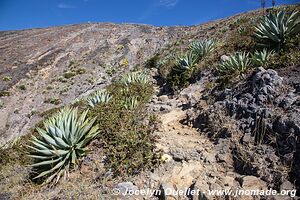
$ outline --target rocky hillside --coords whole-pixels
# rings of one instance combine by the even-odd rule
[[[300,167],[300,54],[299,15],[295,16],[296,31],[291,31],[284,41],[275,47],[269,42],[267,47],[261,48],[255,34],[255,27],[268,15],[283,11],[287,16],[299,10],[299,5],[270,9],[265,13],[259,10],[192,27],[158,27],[130,24],[86,24],[17,31],[0,31],[0,126],[0,199],[279,199],[291,199],[299,197],[300,181],[299,171]],[[94,128],[89,133],[99,130],[86,144],[89,151],[82,154],[78,150],[73,163],[73,155],[70,163],[58,168],[65,172],[54,174],[56,182],[51,175],[56,167],[53,163],[57,155],[56,149],[65,143],[67,138],[46,145],[47,138],[40,130],[53,131],[44,122],[65,106],[77,107],[79,113],[85,113],[89,119],[94,119]],[[209,195],[208,190],[268,190],[272,188],[278,192],[289,190],[289,195],[239,195]],[[37,148],[42,145],[42,149],[54,147],[51,164],[42,169],[36,166]],[[144,189],[156,191],[156,195],[141,196],[119,195],[127,190],[136,191]],[[187,189],[201,191],[197,194],[167,195],[167,191],[185,190]],[[109,94],[106,99],[89,101],[96,91],[106,90]],[[46,169],[52,173],[34,179]],[[56,130],[54,139],[60,136]],[[233,58],[240,59],[236,65]],[[194,41],[205,41],[203,45]]]
[[[69,103],[81,95],[85,95],[98,88],[103,87],[109,83],[112,78],[140,64],[152,55],[159,49],[165,47],[175,36],[177,28],[158,28],[149,26],[135,25],[93,24],[84,24],[70,26],[7,32],[0,32],[1,47],[0,72],[1,76],[0,85],[1,96],[9,96],[1,99],[1,106],[2,114],[0,118],[0,127],[1,143],[27,133],[28,131],[41,118],[37,115],[56,106],[60,106]]]

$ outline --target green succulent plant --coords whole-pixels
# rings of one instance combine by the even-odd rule
[[[243,52],[239,52],[229,56],[228,59],[224,61],[219,65],[218,69],[221,73],[225,73],[225,74],[229,73],[240,72],[244,72],[251,64],[251,62],[249,58],[249,53]]]
[[[121,78],[120,82],[126,85],[128,85],[132,83],[136,83],[147,84],[149,81],[149,77],[145,74],[140,73],[142,72],[132,72],[130,73],[125,75]]]
[[[261,50],[263,51],[257,51],[257,50],[252,54],[250,59],[252,63],[256,66],[265,66],[271,57],[274,53],[274,51],[269,51],[266,49]]]
[[[33,151],[28,155],[36,161],[31,166],[37,169],[39,173],[34,179],[43,177],[47,177],[46,182],[47,184],[55,179],[56,184],[62,176],[67,177],[70,168],[77,165],[78,158],[85,155],[88,152],[87,145],[99,132],[99,125],[93,126],[96,119],[88,119],[87,117],[88,109],[79,116],[78,115],[78,109],[76,108],[65,107],[44,122],[45,129],[37,128],[40,138],[33,136],[31,140],[32,145],[27,146]]]
[[[191,51],[190,51],[184,56],[179,57],[178,56],[177,61],[173,69],[177,72],[182,74],[183,73],[189,72],[193,70],[194,70],[195,67],[198,61],[198,56]]]
[[[133,97],[126,97],[124,101],[122,102],[124,107],[129,110],[131,110],[137,107],[137,106],[139,102],[138,103],[138,98],[135,96],[131,96]]]
[[[102,103],[108,103],[112,98],[112,96],[105,90],[99,90],[97,91],[88,97],[86,101],[87,101],[88,105],[92,107],[92,108],[96,106],[97,104]]]
[[[271,13],[264,17],[262,21],[255,27],[255,31],[254,36],[257,40],[259,45],[265,47],[272,47],[281,48],[282,46],[285,42],[287,38],[292,36],[300,32],[300,21],[299,12],[295,11],[290,14],[288,14],[284,11],[280,11],[275,13],[276,14]]]
[[[200,59],[204,57],[214,50],[216,44],[214,40],[203,40],[201,41],[195,41],[190,44],[190,49],[198,58],[196,59]]]

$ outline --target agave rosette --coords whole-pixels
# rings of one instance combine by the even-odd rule
[[[224,73],[243,72],[251,65],[251,62],[249,58],[249,53],[243,52],[239,52],[229,56],[228,59],[227,59],[220,64],[218,68],[220,72]]]
[[[88,97],[86,101],[87,101],[88,105],[92,107],[92,108],[96,106],[97,104],[102,103],[108,103],[112,98],[112,96],[105,90],[99,90],[97,91]]]
[[[32,151],[29,155],[35,162],[31,166],[38,169],[39,174],[34,179],[43,177],[47,177],[47,182],[54,180],[58,181],[63,176],[67,178],[70,168],[76,165],[79,158],[85,155],[88,151],[87,144],[99,133],[99,129],[98,125],[94,126],[95,119],[88,119],[87,116],[88,110],[85,111],[78,117],[78,109],[66,107],[62,109],[56,114],[44,122],[45,129],[37,128],[40,137],[38,138],[33,136],[31,140],[32,145],[28,146]]]
[[[191,52],[192,50],[194,54],[197,55],[198,58],[196,59],[200,59],[204,57],[210,53],[215,49],[215,44],[216,44],[214,40],[203,40],[201,41],[195,41],[190,44],[190,45]]]
[[[282,46],[285,42],[286,38],[287,38],[294,35],[299,33],[300,31],[300,21],[299,12],[295,11],[288,15],[285,11],[281,11],[276,13],[275,14],[271,13],[264,17],[260,24],[258,24],[255,28],[255,32],[254,37],[258,40],[258,44],[265,47],[270,47],[277,46],[278,48]]]

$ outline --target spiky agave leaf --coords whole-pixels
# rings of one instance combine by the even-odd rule
[[[271,13],[264,17],[260,24],[259,24],[255,27],[255,31],[254,35],[260,45],[264,47],[275,47],[280,48],[285,42],[286,38],[287,38],[296,34],[300,32],[300,21],[299,12],[294,10],[291,14],[287,14],[287,13],[283,11],[280,11],[276,13],[275,14]]]
[[[112,96],[105,90],[99,90],[97,91],[88,97],[86,101],[87,101],[88,105],[92,107],[92,109],[96,105],[100,103],[108,103],[112,98]]]
[[[215,44],[216,44],[214,40],[203,40],[201,41],[195,41],[190,44],[190,50],[193,51],[194,54],[197,55],[197,59],[199,59],[199,60],[207,55],[215,49]]]
[[[253,64],[257,66],[265,66],[266,64],[269,60],[272,55],[273,55],[274,51],[269,51],[266,49],[261,50],[263,51],[257,51],[257,50],[251,55],[251,59],[250,59]]]
[[[147,75],[140,72],[132,72],[130,73],[125,75],[121,78],[120,82],[126,85],[128,85],[132,83],[136,83],[147,84],[149,81],[149,79]]]
[[[190,51],[184,56],[182,56],[177,58],[177,62],[173,69],[177,72],[183,74],[181,73],[185,73],[194,69],[198,61],[197,55],[194,52]]]
[[[227,73],[240,72],[244,72],[251,64],[249,57],[249,53],[243,52],[239,52],[229,56],[227,60],[224,61],[219,65],[218,70],[222,73]]]
[[[87,150],[86,146],[99,132],[99,125],[93,126],[95,119],[90,119],[86,118],[88,110],[84,111],[79,117],[77,108],[64,107],[56,114],[44,122],[45,129],[37,128],[40,138],[32,137],[31,142],[31,146],[27,146],[32,150],[29,156],[35,159],[35,163],[30,166],[39,169],[39,175],[35,177],[35,179],[48,176],[46,182],[50,182],[56,178],[56,183],[60,178],[62,176],[67,175],[70,167],[77,164],[78,158],[86,154]]]
[[[123,100],[123,105],[126,109],[131,110],[137,107],[137,106],[139,102],[138,103],[138,98],[135,96],[131,96],[133,97],[126,97],[124,101]]]

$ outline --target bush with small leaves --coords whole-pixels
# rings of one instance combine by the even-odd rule
[[[237,72],[241,73],[244,72],[251,66],[251,62],[249,58],[249,53],[243,52],[239,52],[229,56],[228,59],[224,61],[219,65],[218,69],[220,72],[225,74]]]
[[[32,135],[31,143],[28,147],[33,151],[28,155],[36,161],[31,166],[38,170],[39,175],[38,175],[33,179],[37,179],[43,177],[47,177],[46,183],[52,182],[57,183],[61,177],[67,177],[69,171],[72,167],[77,165],[78,158],[86,154],[88,150],[86,145],[99,133],[99,129],[98,125],[94,126],[93,125],[96,119],[88,119],[87,116],[88,111],[84,111],[79,117],[77,108],[71,108],[67,107],[62,109],[44,122],[44,128],[46,129],[37,128],[40,137],[38,138]]]
[[[254,64],[256,66],[264,66],[262,67],[266,66],[267,62],[269,61],[271,57],[274,53],[274,51],[269,51],[266,49],[261,50],[263,51],[256,51],[252,54],[250,59],[253,65]]]
[[[283,11],[280,11],[276,13],[275,14],[271,13],[264,17],[260,24],[259,24],[255,27],[255,31],[254,36],[258,42],[258,45],[261,46],[269,48],[275,48],[280,49],[285,43],[287,38],[297,34],[300,32],[300,18],[298,10],[291,13],[290,15]]]
[[[87,101],[88,105],[92,107],[92,108],[96,106],[97,104],[102,103],[108,103],[112,98],[112,96],[105,90],[99,90],[97,91],[88,97],[86,101]]]

